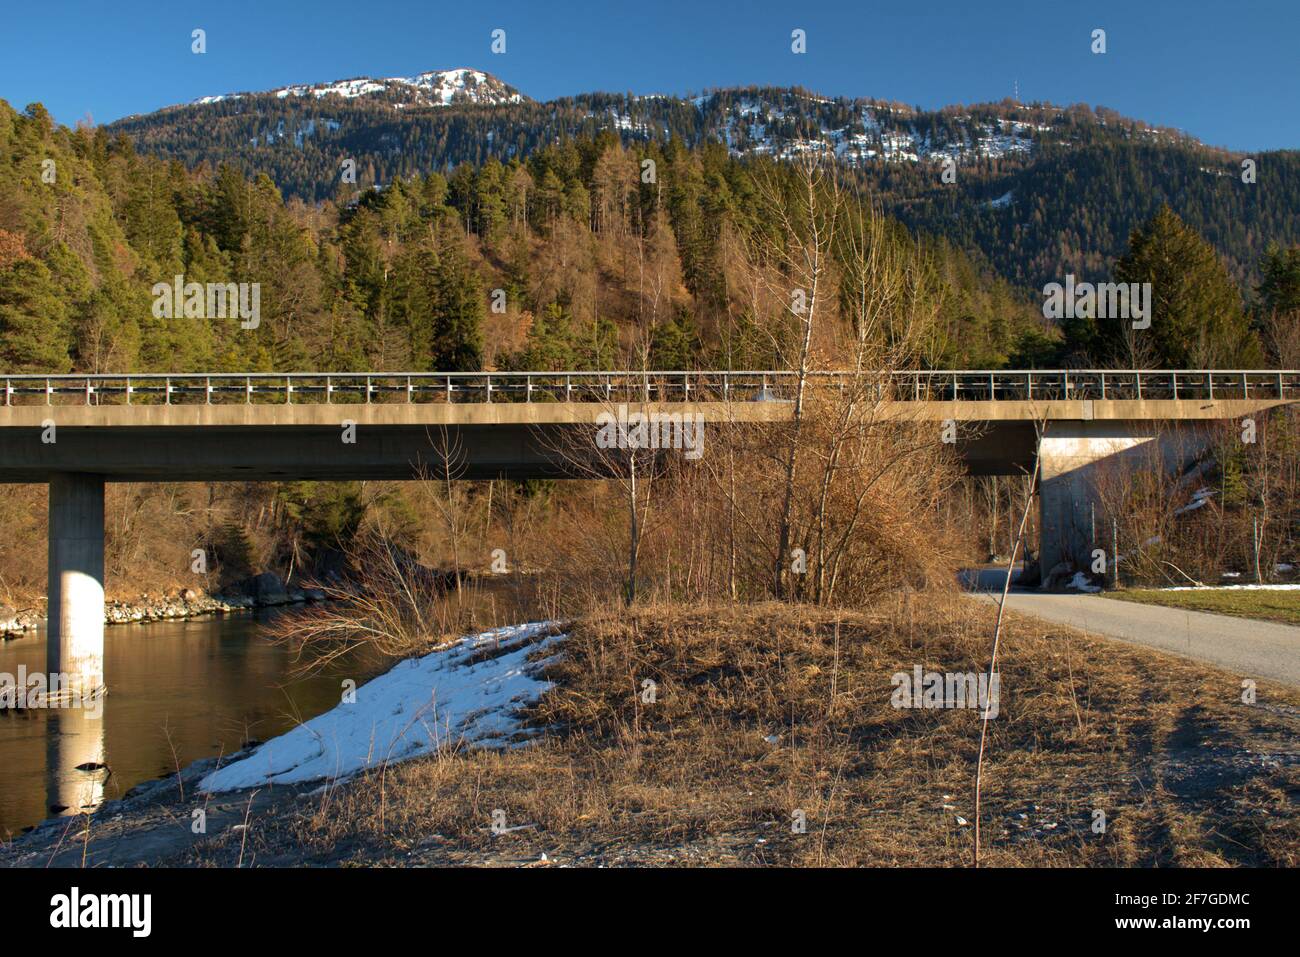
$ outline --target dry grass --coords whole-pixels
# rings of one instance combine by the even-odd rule
[[[528,863],[542,860],[587,864],[969,865],[972,836],[972,788],[979,723],[977,712],[891,708],[891,675],[917,664],[938,671],[979,671],[986,665],[992,612],[958,597],[905,594],[858,614],[788,606],[660,607],[583,619],[547,666],[555,687],[527,715],[544,734],[534,745],[505,752],[446,753],[393,767],[315,798],[312,810],[267,826],[258,858],[367,863]],[[984,778],[984,861],[990,866],[1294,866],[1300,862],[1300,821],[1294,812],[1300,774],[1295,735],[1300,726],[1300,694],[1261,686],[1257,705],[1243,705],[1236,675],[1013,618],[1005,632],[1000,715],[992,722]],[[510,833],[494,837],[490,829],[493,809],[504,809]],[[1106,834],[1092,833],[1094,808],[1106,812]],[[791,833],[791,814],[805,812],[807,833]],[[658,684],[655,703],[642,702],[643,680]]]

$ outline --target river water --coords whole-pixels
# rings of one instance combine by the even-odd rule
[[[0,713],[0,840],[55,813],[69,814],[121,796],[135,784],[171,773],[197,759],[233,753],[249,740],[266,740],[338,704],[345,676],[360,684],[383,668],[380,663],[345,662],[319,675],[295,679],[289,650],[265,639],[260,626],[273,611],[171,622],[114,626],[105,630],[105,681],[110,692],[98,703],[102,710],[97,719],[93,709],[42,709]],[[43,631],[0,643],[0,674],[17,675],[20,664],[30,673],[45,671],[45,636]],[[77,770],[77,765],[107,765],[93,770]]]

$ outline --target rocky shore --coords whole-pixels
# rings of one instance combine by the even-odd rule
[[[200,590],[190,588],[178,589],[166,594],[144,594],[132,601],[113,600],[105,602],[105,625],[179,620],[282,605],[326,600],[326,593],[322,589],[287,586],[276,574],[267,572],[239,583],[225,594],[207,594]],[[45,620],[43,608],[17,609],[0,605],[0,637],[14,637],[41,627]]]

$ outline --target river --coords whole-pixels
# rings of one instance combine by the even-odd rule
[[[90,709],[42,709],[0,713],[0,840],[57,812],[68,814],[120,797],[134,785],[172,772],[196,759],[232,753],[248,740],[266,740],[338,704],[344,677],[361,684],[384,667],[379,663],[346,663],[309,678],[294,677],[290,651],[264,638],[260,624],[276,611],[181,621],[113,626],[105,631],[105,681],[110,692],[102,699],[100,719]],[[17,675],[20,664],[30,673],[44,671],[45,636],[43,631],[0,642],[0,674]],[[77,770],[76,765],[106,765],[95,770]]]

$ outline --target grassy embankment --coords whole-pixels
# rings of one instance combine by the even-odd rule
[[[1300,625],[1300,590],[1217,590],[1173,591],[1162,589],[1122,589],[1107,592],[1105,597],[1201,612]]]
[[[597,864],[968,865],[971,855],[974,772],[980,722],[975,711],[895,709],[890,676],[918,664],[939,671],[979,671],[987,666],[993,612],[956,597],[905,595],[853,614],[778,605],[694,608],[662,607],[581,619],[546,667],[555,686],[527,714],[540,736],[532,745],[507,751],[451,752],[388,767],[255,823],[244,849],[241,834],[226,832],[193,849],[187,862],[232,864],[240,852],[263,863],[522,864]],[[986,864],[1005,866],[1300,865],[1300,749],[1300,692],[1261,684],[1256,705],[1242,704],[1239,675],[1013,617],[1003,634],[1001,712],[991,723],[984,780],[983,839]],[[494,810],[503,810],[509,833],[494,837],[490,827]],[[646,678],[658,684],[654,704],[641,700]],[[806,816],[806,833],[791,832],[796,809]],[[1106,814],[1105,834],[1092,830],[1097,808]]]

